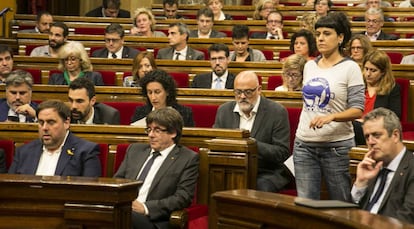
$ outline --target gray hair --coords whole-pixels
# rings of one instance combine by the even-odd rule
[[[400,140],[402,140],[402,129],[400,121],[397,115],[392,111],[386,108],[380,107],[373,110],[364,116],[364,120],[363,118],[364,123],[368,121],[372,121],[382,117],[383,119],[384,127],[387,131],[388,135],[391,136],[394,130],[398,130],[400,136]]]
[[[6,79],[5,85],[7,89],[10,86],[19,86],[25,84],[31,89],[33,85],[33,80],[32,76],[29,72],[22,70],[15,70],[11,72]]]

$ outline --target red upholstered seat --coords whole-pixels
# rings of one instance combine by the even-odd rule
[[[25,51],[25,55],[27,56],[31,56],[30,55],[34,48],[35,49],[37,47],[42,46],[40,45],[26,45]]]
[[[0,140],[0,148],[4,149],[5,153],[6,168],[8,169],[12,163],[15,150],[15,148],[14,141],[10,140]]]
[[[169,74],[175,81],[178,88],[188,88],[189,86],[189,74],[184,72],[169,72]]]
[[[247,20],[248,17],[245,15],[232,15],[233,20]]]
[[[107,175],[108,158],[109,154],[109,149],[108,144],[102,144],[104,143],[100,144],[99,143],[100,153],[99,158],[101,163],[102,175],[102,177],[106,177]]]
[[[386,52],[386,53],[389,57],[392,64],[400,64],[403,57],[403,54],[399,52]]]
[[[105,28],[74,28],[74,32],[75,34],[79,34],[96,35],[104,35],[105,33]]]
[[[279,52],[279,59],[282,60],[283,60],[293,54],[293,52],[289,50],[283,50]]]
[[[268,60],[274,60],[274,54],[272,50],[262,50],[263,53],[267,61]]]
[[[131,121],[131,119],[135,111],[136,107],[141,106],[145,105],[144,104],[143,102],[102,102],[105,104],[115,108],[116,109],[120,112],[120,124],[123,125],[130,125]]]
[[[36,84],[41,84],[41,78],[42,78],[41,74],[41,70],[39,69],[23,69],[28,72],[32,75],[33,81]]]
[[[268,78],[268,82],[267,89],[269,90],[273,90],[277,87],[282,85],[283,84],[283,80],[281,76],[269,76]]]
[[[195,127],[202,127],[211,128],[215,122],[215,118],[219,105],[199,104],[182,104],[186,106],[191,107],[193,114],[193,118],[195,123]]]
[[[103,48],[105,47],[97,46],[94,46],[90,47],[89,57],[90,56],[91,57],[93,52],[99,49]]]
[[[97,72],[101,73],[103,81],[105,86],[115,86],[116,84],[116,72],[114,71],[110,71],[98,70]]]

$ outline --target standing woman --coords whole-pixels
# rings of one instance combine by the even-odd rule
[[[212,11],[214,15],[214,19],[213,21],[229,20],[233,20],[232,19],[231,15],[227,14],[225,14],[222,10],[224,4],[224,0],[206,0],[205,3]]]
[[[364,84],[362,74],[358,65],[343,53],[344,48],[351,36],[350,24],[345,14],[341,12],[333,12],[319,19],[315,25],[317,46],[320,56],[314,60],[309,61],[305,64],[303,79],[304,86],[302,90],[304,102],[296,135],[293,153],[295,169],[296,183],[299,197],[315,199],[320,199],[321,180],[324,176],[330,199],[350,201],[351,179],[349,172],[349,159],[348,152],[355,144],[352,120],[361,117],[364,107]]]
[[[55,73],[50,76],[48,83],[50,85],[70,85],[71,82],[77,78],[84,77],[90,80],[97,86],[103,86],[104,84],[102,76],[99,72],[94,72],[90,60],[86,51],[82,43],[76,41],[72,41],[67,43],[61,47],[58,53],[59,62],[58,69],[63,73]]]

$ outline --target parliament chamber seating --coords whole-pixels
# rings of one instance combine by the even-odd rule
[[[32,75],[32,76],[34,84],[41,84],[42,73],[40,69],[23,69],[28,72]]]
[[[267,90],[274,90],[279,86],[283,85],[283,80],[282,76],[269,76],[268,79]]]
[[[399,52],[391,52],[387,51],[386,53],[389,57],[392,64],[400,64],[402,59],[403,59],[403,54]]]
[[[120,112],[120,124],[123,125],[130,125],[132,116],[133,116],[136,108],[140,106],[142,106],[145,104],[142,102],[112,102],[104,101],[103,103],[112,107],[116,109]]]
[[[6,168],[9,168],[12,163],[13,159],[13,157],[15,150],[15,144],[13,140],[0,140],[0,148],[2,148],[5,152],[5,156]]]

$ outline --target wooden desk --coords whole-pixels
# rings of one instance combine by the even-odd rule
[[[139,182],[123,179],[72,177],[48,176],[15,175],[8,174],[0,174],[0,220],[2,223],[0,228],[40,228],[45,229],[78,228],[114,228],[121,229],[130,228],[131,212],[131,202],[136,198]]]
[[[396,219],[379,215],[375,215],[363,210],[353,208],[341,209],[315,209],[298,206],[294,204],[295,197],[279,194],[262,192],[251,190],[232,190],[228,191],[217,192],[213,194],[213,199],[216,203],[215,208],[209,211],[210,228],[277,228],[291,228],[300,229],[304,228],[333,229],[359,229],[363,228],[382,229],[414,228],[414,225],[404,223]]]

